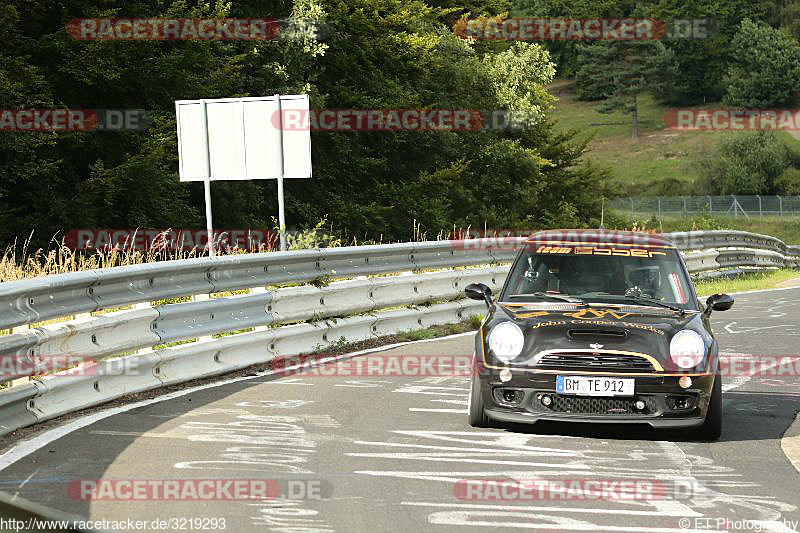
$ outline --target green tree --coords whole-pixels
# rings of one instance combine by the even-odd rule
[[[667,84],[675,74],[674,54],[661,43],[656,41],[620,41],[601,42],[579,47],[579,67],[575,77],[580,94],[602,100],[598,107],[599,112],[609,112],[620,110],[631,114],[632,137],[635,141],[638,137],[638,95],[647,90],[656,90],[659,85]]]
[[[726,87],[725,103],[734,107],[762,109],[794,104],[800,75],[800,46],[797,41],[783,32],[772,28],[765,24],[745,19],[732,42],[732,59],[725,78]]]
[[[34,231],[34,245],[42,246],[71,228],[94,227],[201,227],[204,197],[200,185],[178,182],[174,100],[205,97],[220,97],[313,91],[314,59],[325,47],[300,27],[273,41],[82,41],[71,38],[66,31],[67,22],[78,17],[190,17],[262,16],[267,12],[278,18],[301,20],[320,16],[319,4],[313,0],[296,0],[292,3],[255,1],[237,3],[235,9],[223,1],[187,3],[182,0],[141,0],[114,7],[101,0],[64,0],[56,9],[37,1],[12,0],[0,6],[0,33],[5,43],[0,53],[0,108],[145,109],[154,122],[150,130],[139,132],[2,132],[0,140],[0,243],[9,243]],[[271,184],[252,183],[219,183],[214,186],[216,220],[220,224],[269,227],[271,211],[264,211],[260,199]]]
[[[6,44],[0,52],[0,103],[2,108],[144,108],[154,121],[146,132],[0,133],[0,243],[6,244],[35,228],[39,246],[70,228],[202,227],[204,199],[201,184],[178,181],[174,100],[308,92],[312,108],[353,109],[474,109],[511,111],[515,128],[460,132],[312,132],[313,180],[290,180],[285,184],[288,226],[312,227],[326,216],[334,231],[354,237],[408,239],[415,219],[430,236],[458,225],[511,227],[515,224],[588,223],[597,218],[605,173],[582,162],[585,144],[576,142],[573,133],[556,133],[546,113],[554,101],[545,89],[556,68],[546,49],[533,43],[467,42],[453,35],[451,19],[455,16],[503,15],[504,2],[473,3],[390,0],[255,0],[186,2],[182,0],[139,0],[116,4],[101,0],[64,0],[51,10],[38,0],[10,0],[0,7],[0,32]],[[266,17],[291,21],[275,41],[82,41],[71,39],[64,28],[71,19],[81,17]],[[215,182],[212,191],[216,227],[271,227],[276,211],[274,181]],[[311,21],[322,21],[320,33]]]
[[[660,100],[674,104],[684,105],[721,100],[725,90],[723,78],[732,56],[731,43],[742,19],[766,20],[774,10],[769,1],[733,0],[659,0],[641,5],[644,16],[655,18],[671,24],[679,20],[700,20],[709,22],[701,27],[706,35],[693,35],[688,38],[666,38],[662,40],[675,55],[677,73],[668,84],[658,87],[655,94]]]
[[[511,13],[512,17],[531,18],[609,18],[630,16],[637,4],[630,0],[513,0]],[[559,76],[563,78],[573,78],[578,68],[578,52],[581,42],[568,40],[563,41],[554,40],[539,43],[549,51],[554,61],[558,66]]]

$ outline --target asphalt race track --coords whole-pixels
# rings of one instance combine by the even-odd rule
[[[725,426],[721,441],[709,443],[637,427],[553,424],[480,430],[471,428],[466,421],[467,376],[383,376],[263,375],[173,396],[103,418],[47,444],[0,471],[0,489],[52,507],[98,520],[144,520],[180,518],[225,518],[225,531],[477,531],[495,528],[546,531],[795,531],[800,520],[800,476],[781,450],[781,439],[800,409],[800,383],[796,375],[773,376],[764,371],[763,375],[727,377],[724,383]],[[797,355],[800,336],[800,292],[799,288],[738,295],[732,311],[715,313],[713,322],[723,353],[774,356]],[[72,499],[66,489],[71,481],[82,479],[276,479],[283,490],[295,490],[288,498],[245,501],[117,501]],[[525,480],[637,479],[660,482],[668,493],[652,499],[593,498],[545,493],[545,498],[459,499],[453,489],[463,479],[509,479]],[[381,355],[472,355],[472,336],[465,335],[397,347]]]

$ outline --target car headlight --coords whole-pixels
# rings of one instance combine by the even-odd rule
[[[488,343],[492,352],[496,357],[505,362],[509,362],[519,355],[523,349],[524,337],[522,330],[517,325],[512,322],[501,322],[492,329],[488,337]]]
[[[705,355],[706,349],[703,339],[699,334],[691,330],[682,330],[674,335],[670,343],[670,359],[679,367],[685,369],[693,368],[699,365],[702,361]]]

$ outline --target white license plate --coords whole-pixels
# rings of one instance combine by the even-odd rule
[[[558,375],[556,382],[556,392],[559,394],[567,394],[583,396],[633,396],[635,385],[635,379],[626,379],[606,377],[564,376]]]

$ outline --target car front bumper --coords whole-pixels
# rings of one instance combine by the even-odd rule
[[[553,421],[591,423],[632,423],[647,424],[655,428],[690,428],[700,425],[704,422],[714,382],[714,375],[692,376],[692,385],[687,388],[681,387],[678,382],[681,376],[657,374],[642,376],[633,376],[609,372],[596,375],[610,377],[635,378],[635,391],[633,397],[596,397],[556,394],[555,383],[557,375],[576,375],[567,371],[555,374],[526,371],[514,371],[510,381],[502,382],[496,370],[484,369],[482,373],[472,378],[480,380],[480,388],[487,417],[495,421],[528,424],[546,420]],[[637,400],[644,404],[643,410],[636,407]],[[549,397],[549,406],[542,401],[545,396]]]

